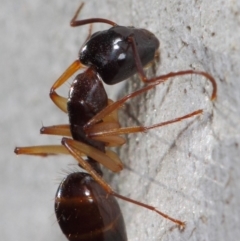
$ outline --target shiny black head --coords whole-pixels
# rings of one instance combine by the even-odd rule
[[[118,83],[122,81],[131,76],[137,72],[135,61],[135,53],[134,53],[131,41],[129,41],[129,37],[133,37],[137,47],[137,53],[139,56],[143,66],[144,66],[153,61],[157,51],[159,47],[159,41],[156,36],[147,30],[143,29],[139,29],[132,27],[119,26],[115,26],[107,30],[94,33],[86,43],[81,50],[79,54],[79,60],[85,65],[89,66],[93,66],[99,74],[105,83],[110,85]]]

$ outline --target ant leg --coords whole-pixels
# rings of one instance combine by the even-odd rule
[[[82,49],[87,41],[89,40],[92,34],[92,32],[93,24],[90,24],[88,34],[86,39],[82,45],[80,49]]]
[[[78,152],[83,153],[87,156],[100,163],[104,166],[110,170],[114,172],[118,172],[122,170],[123,169],[123,165],[117,154],[112,151],[108,150],[105,152],[103,152],[91,146],[81,142],[72,139],[66,138],[62,138],[62,145],[64,145],[74,157],[78,160]]]
[[[135,61],[136,67],[141,78],[143,82],[148,83],[150,83],[161,80],[164,81],[171,77],[174,77],[184,75],[194,74],[203,76],[208,79],[211,83],[213,87],[213,91],[212,93],[211,100],[214,100],[216,97],[217,89],[217,85],[215,80],[211,75],[207,73],[202,71],[192,70],[179,71],[174,73],[175,72],[171,72],[165,75],[158,76],[150,79],[147,78],[143,70],[143,68],[137,49],[136,43],[134,39],[135,38],[131,36],[130,38],[129,36],[129,42],[131,43],[133,50],[133,54]]]
[[[169,220],[177,224],[181,230],[184,230],[186,224],[183,221],[173,218],[166,214],[160,211],[156,208],[150,205],[137,201],[133,199],[131,199],[125,196],[123,196],[117,193],[113,192],[111,194],[121,199],[134,204],[145,208],[155,212],[160,215]]]
[[[84,5],[84,3],[81,3],[81,4],[78,8],[71,21],[70,22],[70,26],[75,27],[84,25],[92,23],[105,23],[113,26],[117,26],[117,24],[107,19],[99,18],[93,18],[82,20],[76,20],[80,12]]]
[[[117,122],[119,125],[120,126],[119,122],[118,113],[117,109],[115,110],[114,110],[108,115],[103,118],[103,122]],[[110,99],[108,99],[108,105],[110,105],[114,103],[114,101]]]
[[[90,38],[92,34],[92,32],[93,24],[90,24],[88,34],[86,39],[84,43],[80,49],[82,49],[84,45]]]
[[[173,218],[158,210],[154,207],[138,201],[129,198],[121,195],[113,191],[111,187],[104,180],[91,166],[88,162],[81,158],[79,154],[79,149],[77,145],[76,141],[70,139],[64,138],[63,137],[62,142],[62,143],[68,150],[76,160],[77,160],[81,167],[82,167],[100,184],[109,194],[126,201],[145,208],[153,211],[167,219],[168,219],[180,226],[183,229],[185,227],[185,223],[177,219]]]
[[[212,96],[211,94],[211,99],[212,101],[216,99],[217,95],[217,84],[215,80],[211,75],[206,72],[194,70],[184,70],[186,71],[171,72],[165,75],[158,76],[154,78],[148,80],[147,83],[150,83],[156,81],[167,79],[173,77],[185,75],[189,75],[192,74],[204,76],[206,78],[210,81],[213,87]]]
[[[16,147],[14,151],[17,155],[23,154],[25,155],[29,155],[40,156],[45,157],[50,155],[65,154],[69,155],[69,153],[64,146],[60,145],[41,145],[43,146],[38,146],[20,147]]]
[[[175,119],[164,122],[158,123],[147,127],[145,126],[137,126],[121,128],[114,129],[112,128],[107,129],[98,132],[93,129],[88,129],[86,133],[86,134],[89,138],[94,139],[98,136],[100,140],[100,137],[113,136],[118,135],[135,133],[142,132],[146,132],[150,130],[155,128],[160,127],[174,123],[178,122],[184,119],[190,118],[197,115],[201,114],[204,111],[202,110],[198,110],[191,113],[181,117],[175,118]]]
[[[140,89],[125,96],[117,101],[110,104],[101,111],[98,113],[91,119],[88,122],[84,127],[84,128],[86,131],[92,127],[93,125],[102,120],[107,116],[111,114],[114,110],[115,111],[123,105],[126,101],[139,95],[145,92],[166,81],[168,79],[164,79],[162,80],[158,80],[154,82],[152,82],[146,86]]]
[[[157,81],[152,83],[132,93],[125,96],[117,101],[114,102],[110,104],[101,111],[98,113],[91,119],[88,122],[84,127],[85,130],[89,129],[92,126],[98,122],[102,120],[113,112],[115,111],[123,105],[127,100],[139,95],[153,88],[157,85],[165,81]]]
[[[44,125],[40,130],[40,134],[54,135],[67,136],[71,137],[72,136],[70,130],[70,128],[68,124],[64,125],[65,124],[61,125],[57,125],[44,127]]]
[[[99,136],[93,136],[93,137],[91,136],[90,138],[97,141],[104,142],[106,147],[119,147],[125,144],[126,142],[125,138],[121,137],[122,136],[112,135],[105,135],[107,136],[101,135],[97,135]]]
[[[217,87],[215,80],[208,74],[204,72],[190,70],[186,71],[182,71],[174,73],[170,73],[166,75],[159,76],[154,79],[149,79],[151,80],[148,85],[136,91],[129,94],[117,101],[113,103],[108,105],[108,106],[98,113],[91,119],[88,122],[84,127],[85,130],[89,129],[92,126],[103,119],[114,111],[121,107],[127,100],[135,97],[147,91],[164,82],[168,80],[169,77],[174,77],[179,75],[183,75],[193,73],[197,73],[205,76],[205,75],[212,79],[213,89],[211,100],[216,99]]]
[[[101,122],[101,123],[94,125],[89,131],[89,133],[97,133],[97,135],[92,137],[91,135],[90,138],[97,141],[99,141],[104,142],[107,147],[113,147],[120,146],[126,143],[126,140],[122,137],[115,135],[112,136],[108,135],[104,136],[99,134],[100,131],[100,133],[104,131],[104,132],[108,130],[115,130],[120,128],[120,126],[118,122]],[[69,125],[65,125],[58,125],[43,127],[40,130],[40,134],[55,135],[68,137],[72,137],[72,136]]]
[[[62,141],[62,145],[46,145],[36,146],[20,147],[16,147],[14,151],[17,154],[34,155],[38,156],[42,156],[44,157],[49,155],[64,154],[69,154],[69,149],[73,149],[77,151],[78,155],[83,156],[88,156],[97,161],[110,170],[114,172],[118,172],[122,170],[123,166],[121,161],[117,155],[117,154],[112,151],[109,150],[105,152],[105,153],[89,145],[67,138],[63,138]],[[78,160],[76,157],[75,158]]]
[[[63,112],[68,113],[67,108],[67,98],[60,96],[54,91],[51,91],[50,96],[51,99],[57,107],[63,111]]]
[[[59,95],[54,91],[62,85],[77,71],[85,66],[81,64],[79,60],[77,60],[73,62],[67,69],[56,81],[53,85],[50,90],[50,97],[55,104],[63,111],[67,113],[67,109],[66,105],[67,99]]]
[[[106,123],[104,118],[103,122],[96,124],[89,129],[87,129],[86,136],[93,140],[97,141],[104,142],[106,147],[115,147],[120,146],[126,143],[126,142],[125,138],[119,136],[114,134],[115,135],[103,135],[99,134],[104,132],[104,133],[109,130],[115,130],[120,128],[121,127],[118,121],[107,122]],[[95,136],[96,135],[91,135],[91,133],[99,133]]]
[[[52,126],[42,127],[40,130],[40,134],[55,135],[61,136],[72,137],[69,125],[56,125]],[[120,146],[126,143],[126,140],[122,137],[115,135],[112,136],[108,135],[104,136],[98,134],[97,136],[93,136],[91,139],[98,141],[104,142],[107,147],[113,147]],[[113,122],[101,122],[101,123],[94,125],[92,129],[91,127],[90,133],[97,133],[108,130],[116,129],[120,127],[119,123]]]
[[[62,138],[62,144],[77,161],[83,169],[87,171],[109,194],[112,191],[111,187],[106,183],[104,181],[97,173],[88,162],[81,158],[80,154],[81,152],[76,144],[77,141],[71,140],[73,139]]]

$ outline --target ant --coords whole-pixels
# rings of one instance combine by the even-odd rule
[[[193,70],[186,70],[159,76],[148,79],[144,72],[143,67],[154,61],[158,54],[159,42],[155,35],[147,30],[130,27],[121,26],[109,20],[100,18],[93,18],[82,20],[76,20],[83,5],[81,3],[70,23],[72,27],[90,24],[89,36],[80,51],[78,60],[74,61],[53,85],[50,91],[50,98],[60,109],[68,114],[70,124],[42,127],[40,133],[44,134],[66,136],[62,138],[61,145],[55,145],[20,147],[15,147],[15,154],[21,154],[47,156],[53,154],[70,154],[75,158],[79,166],[88,173],[79,172],[70,174],[60,185],[55,198],[55,209],[59,225],[68,240],[127,240],[123,218],[115,197],[125,200],[153,211],[178,225],[183,230],[185,226],[185,222],[171,217],[151,206],[116,193],[104,180],[100,164],[114,172],[119,172],[123,169],[123,165],[117,154],[110,150],[106,150],[106,147],[119,147],[125,143],[125,139],[119,135],[141,132],[145,132],[154,128],[163,126],[173,123],[201,114],[201,109],[175,119],[150,126],[121,127],[118,118],[118,110],[126,101],[154,88],[158,85],[166,81],[171,77],[190,74],[202,75],[212,83],[213,89],[211,100],[216,99],[217,85],[213,77],[205,72]],[[140,78],[148,85],[127,95],[115,102],[109,99],[101,81],[111,85],[121,82],[136,73],[140,74]],[[57,94],[55,90],[65,83],[76,71],[83,68],[87,69],[76,76],[70,88],[68,99]],[[105,23],[111,25],[110,29],[91,34],[92,23]]]

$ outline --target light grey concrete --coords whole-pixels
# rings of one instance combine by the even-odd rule
[[[161,42],[161,61],[156,74],[192,68],[207,71],[215,77],[218,84],[218,98],[213,104],[209,99],[212,87],[204,78],[193,76],[175,79],[130,102],[131,112],[142,124],[148,125],[180,116],[200,108],[205,109],[202,116],[143,134],[129,136],[128,144],[121,149],[121,157],[128,168],[119,175],[112,176],[112,184],[120,193],[153,205],[172,216],[187,222],[186,230],[181,233],[173,224],[153,213],[125,202],[120,202],[124,214],[129,240],[133,241],[184,240],[205,240],[209,241],[238,240],[240,233],[238,226],[240,215],[239,179],[240,107],[240,86],[239,76],[240,68],[239,17],[240,7],[237,2],[221,1],[155,1],[98,1],[90,0],[86,5],[81,15],[82,18],[98,16],[110,19],[120,24],[146,28],[155,33]],[[57,225],[53,210],[53,199],[60,180],[72,170],[76,170],[75,161],[68,157],[57,157],[42,158],[21,156],[17,158],[13,152],[15,146],[53,143],[59,143],[61,138],[41,136],[37,133],[42,124],[47,125],[66,123],[68,118],[52,104],[48,96],[49,89],[53,82],[77,56],[78,51],[88,31],[88,27],[73,29],[69,27],[69,21],[79,2],[75,1],[29,1],[13,2],[1,0],[0,27],[1,92],[0,111],[1,154],[0,239],[10,241],[66,240]],[[121,119],[127,125],[137,124],[134,120],[123,112]],[[136,77],[128,87],[128,92],[135,90],[141,84]],[[66,95],[69,85],[66,83],[61,93]],[[95,25],[94,30],[106,28],[106,25]]]
[[[129,103],[132,108],[132,114],[137,117],[139,122],[147,125],[164,121],[189,113],[200,108],[205,111],[202,116],[184,121],[144,134],[130,136],[128,145],[121,149],[121,156],[132,171],[122,172],[118,180],[118,186],[124,194],[153,205],[173,217],[186,221],[187,225],[185,231],[181,233],[173,224],[155,214],[137,207],[130,205],[125,209],[125,219],[128,224],[128,232],[129,240],[206,240],[210,241],[221,240],[238,240],[240,236],[239,222],[240,216],[240,187],[239,160],[240,152],[239,148],[240,138],[240,61],[239,2],[219,1],[146,1],[142,2],[134,1],[132,11],[134,18],[134,25],[146,27],[156,33],[161,42],[161,63],[156,74],[164,74],[168,72],[193,68],[209,72],[215,77],[218,85],[218,98],[213,104],[209,99],[212,89],[210,84],[203,78],[196,76],[188,76],[175,79],[136,99]],[[124,116],[127,125],[135,125],[134,121],[129,117]],[[129,91],[137,88],[130,86]]]

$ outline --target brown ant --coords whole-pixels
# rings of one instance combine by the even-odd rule
[[[147,30],[130,27],[120,26],[110,20],[98,18],[94,18],[83,20],[75,20],[84,4],[81,4],[70,23],[72,27],[96,23],[104,23],[114,26],[107,30],[97,32],[91,35],[91,30],[86,42],[80,51],[79,56],[53,85],[50,92],[50,97],[59,108],[68,114],[70,124],[45,127],[41,129],[41,134],[68,136],[62,138],[61,145],[56,145],[21,147],[15,149],[16,154],[38,155],[43,156],[54,154],[70,154],[78,161],[78,165],[89,173],[72,173],[60,185],[56,195],[55,208],[58,221],[63,232],[69,240],[127,240],[124,223],[121,212],[114,196],[151,210],[179,225],[183,229],[186,225],[182,221],[171,217],[151,206],[116,193],[103,179],[100,164],[114,172],[120,172],[123,168],[122,162],[114,152],[106,149],[106,147],[119,146],[125,144],[125,139],[119,135],[147,131],[151,129],[180,121],[202,113],[201,109],[178,118],[150,126],[121,127],[118,120],[117,111],[126,101],[151,89],[164,82],[169,78],[181,75],[192,74],[203,75],[213,84],[212,100],[216,98],[217,86],[213,77],[205,72],[193,70],[186,70],[159,76],[149,79],[145,76],[143,67],[152,62],[158,52],[159,42],[155,35]],[[148,85],[114,102],[109,100],[103,86],[102,81],[108,84],[117,84],[136,73],[140,74],[140,78]],[[88,66],[84,72],[77,75],[71,86],[68,99],[58,95],[55,90],[63,84],[78,70]]]

